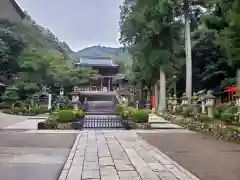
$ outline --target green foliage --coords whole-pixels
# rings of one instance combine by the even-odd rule
[[[58,95],[55,100],[53,104],[53,107],[54,109],[59,108],[67,108],[70,103],[70,101],[68,97],[66,96],[64,96]]]
[[[117,104],[116,107],[116,112],[117,114],[121,114],[123,112],[124,108],[121,104]]]
[[[75,114],[76,118],[81,118],[81,119],[85,117],[85,112],[82,110],[73,110],[74,114]]]
[[[201,114],[198,116],[198,120],[201,122],[209,122],[207,121],[211,120],[208,116],[207,114]]]
[[[8,102],[12,104],[12,108],[14,108],[15,101],[19,99],[19,97],[17,89],[13,86],[14,87],[8,87],[4,93],[1,98],[3,99],[1,100]]]
[[[143,110],[138,110],[134,113],[133,118],[134,121],[138,123],[144,123],[148,122],[149,115],[149,111],[147,110],[141,109]]]
[[[58,112],[57,111],[57,116],[56,121],[60,123],[65,123],[70,122],[74,120],[75,120],[76,117],[74,111],[72,110],[62,110]]]
[[[189,117],[193,115],[193,107],[189,106],[187,107],[183,110],[182,115],[185,117]]]

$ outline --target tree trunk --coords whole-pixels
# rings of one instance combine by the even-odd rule
[[[186,95],[189,99],[189,103],[191,102],[192,90],[192,63],[191,46],[191,37],[190,24],[189,7],[189,0],[184,0],[184,8],[185,26],[185,44],[186,62]]]
[[[165,110],[166,108],[166,80],[165,73],[161,67],[160,68],[160,89],[159,104],[159,112],[161,112]]]

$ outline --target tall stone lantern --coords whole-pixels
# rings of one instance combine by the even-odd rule
[[[216,97],[212,95],[212,91],[210,89],[207,93],[206,97],[205,95],[206,104],[208,115],[209,118],[213,118],[214,117],[213,112],[213,108],[215,104],[215,101]]]
[[[177,103],[177,99],[176,94],[173,95],[172,104],[172,112],[175,113],[176,113]]]
[[[72,97],[72,104],[74,109],[77,110],[78,110],[79,98],[79,93],[76,88],[75,86],[73,92],[70,93]]]
[[[181,104],[183,107],[183,112],[186,112],[187,108],[189,104],[188,103],[188,96],[187,98],[186,93],[183,93],[182,97],[181,98]]]

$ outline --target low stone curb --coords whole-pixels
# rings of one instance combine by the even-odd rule
[[[74,143],[72,148],[66,161],[63,168],[58,180],[66,180],[68,175],[68,173],[70,169],[73,159],[77,150],[77,146],[79,142],[82,132],[83,131],[80,131],[77,136]]]

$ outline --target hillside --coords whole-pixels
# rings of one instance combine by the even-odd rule
[[[12,22],[4,20],[0,21],[0,28],[7,29],[13,33],[15,35],[20,37],[24,40],[26,44],[29,49],[35,49],[43,51],[48,50],[55,50],[73,58],[75,54],[71,49],[66,42],[60,41],[50,30],[39,25],[33,20],[32,20],[30,16],[26,16],[28,17],[24,20],[19,22]]]

